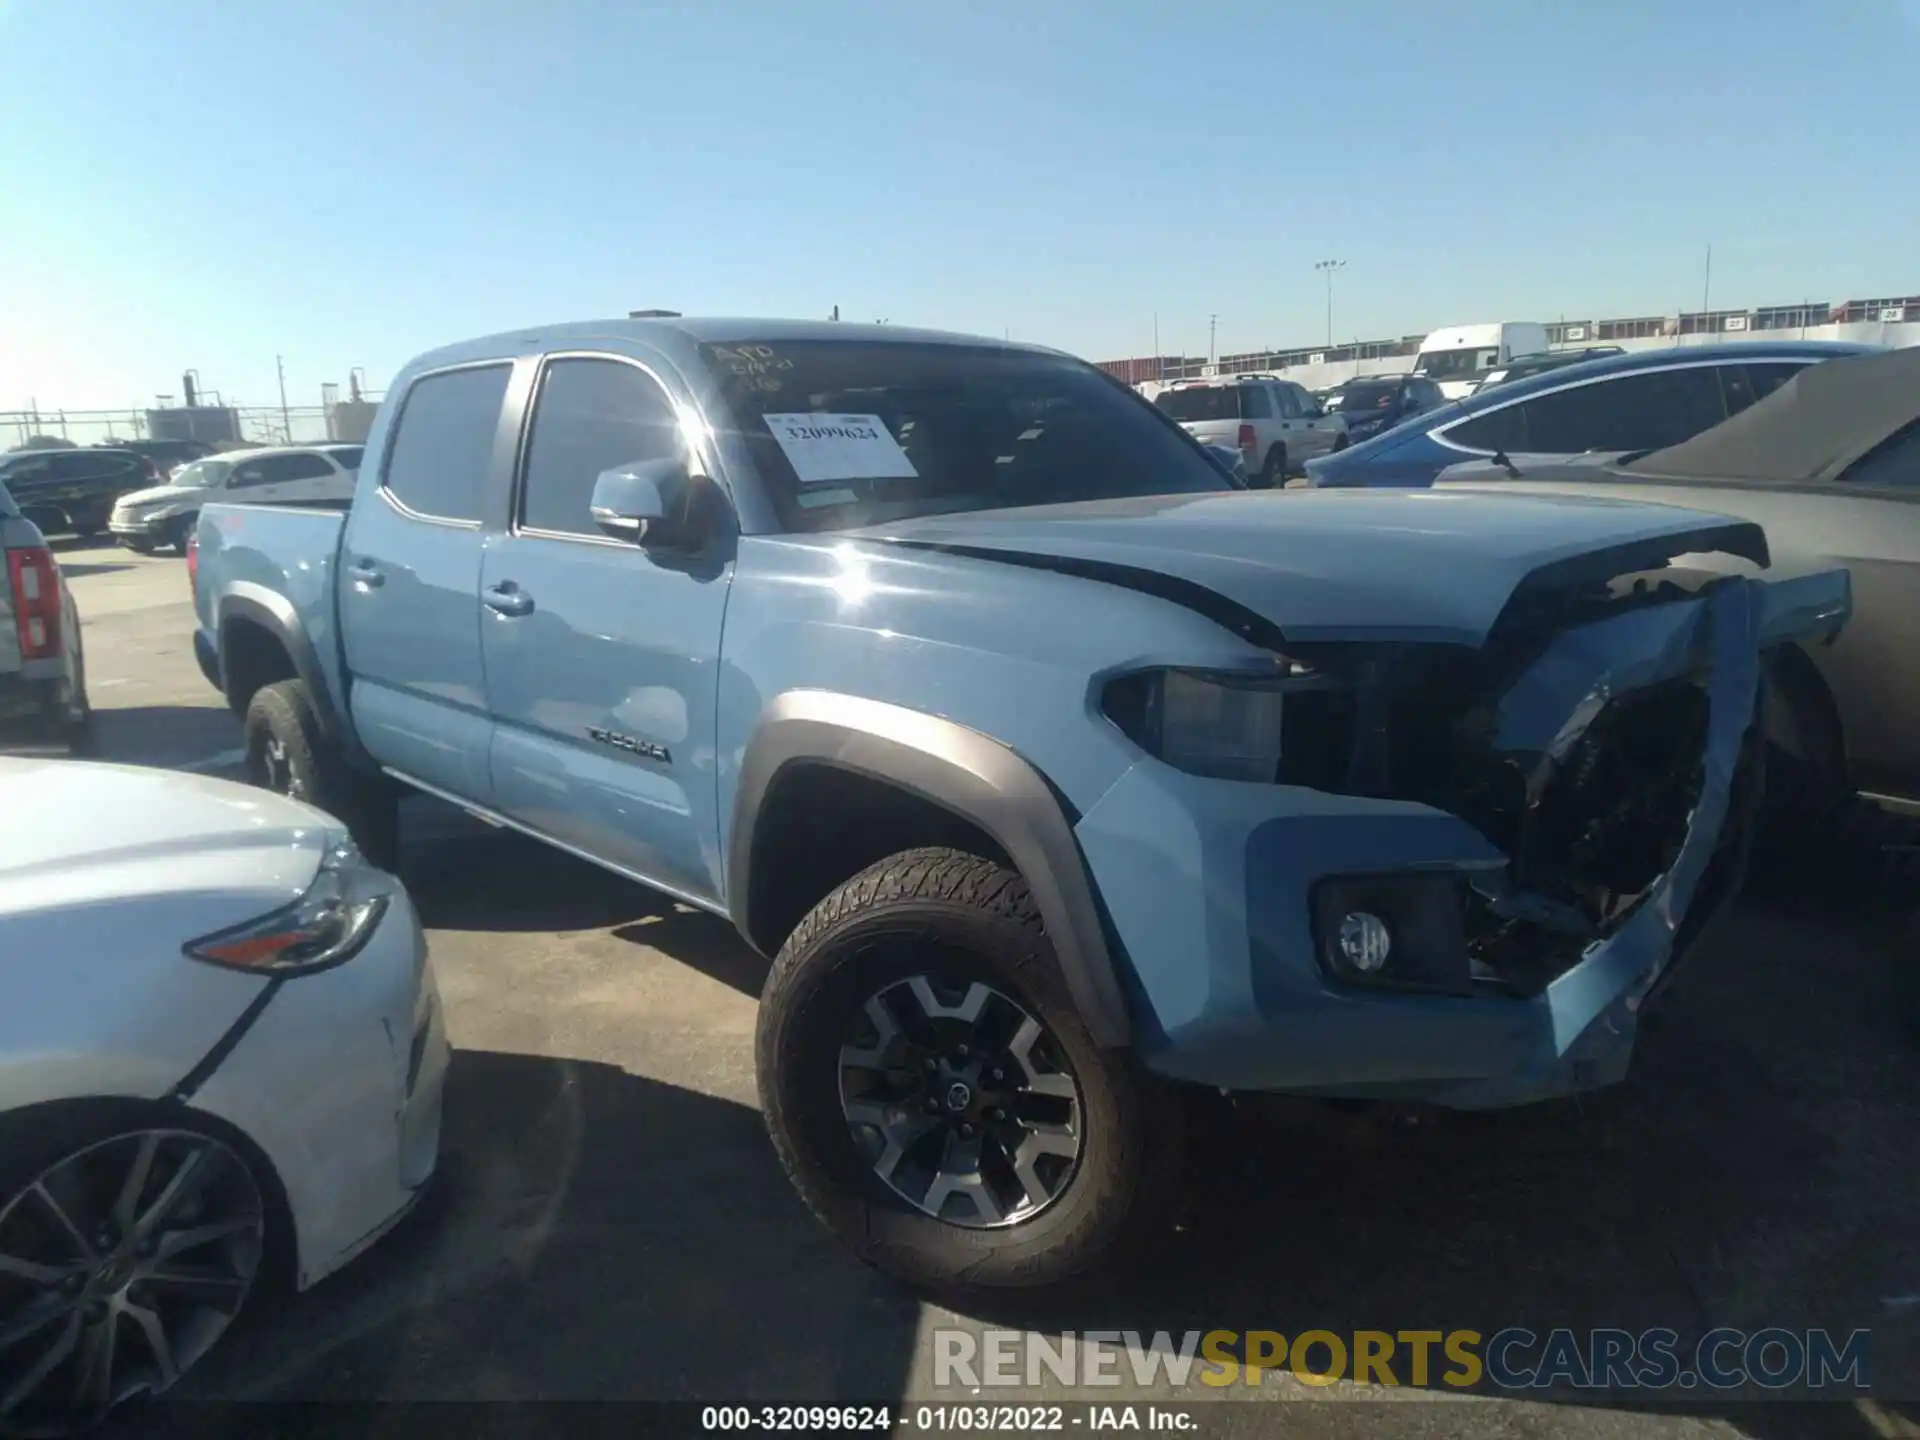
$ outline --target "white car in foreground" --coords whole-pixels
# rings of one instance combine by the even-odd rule
[[[0,1432],[81,1429],[130,1394],[163,1390],[215,1343],[256,1286],[278,1278],[304,1289],[354,1257],[406,1213],[435,1168],[448,1048],[422,931],[401,883],[364,863],[331,816],[259,789],[157,770],[60,760],[0,760],[0,1071]]]

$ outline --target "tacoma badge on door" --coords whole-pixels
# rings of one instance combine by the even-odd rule
[[[586,733],[595,741],[664,763],[670,763],[670,753],[667,748],[652,742],[594,727],[588,727]]]

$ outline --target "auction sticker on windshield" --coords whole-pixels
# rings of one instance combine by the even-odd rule
[[[918,473],[880,416],[870,414],[766,413],[763,418],[802,484],[818,484],[860,479],[916,478]]]

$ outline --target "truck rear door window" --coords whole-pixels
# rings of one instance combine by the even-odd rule
[[[684,452],[674,407],[663,389],[642,369],[616,360],[569,358],[549,362],[542,376],[520,488],[519,522],[524,529],[598,537],[602,534],[589,515],[593,487],[600,473],[629,463],[678,457]]]
[[[503,363],[430,374],[416,381],[408,392],[389,447],[381,484],[406,509],[422,516],[465,521],[477,521],[511,367]]]

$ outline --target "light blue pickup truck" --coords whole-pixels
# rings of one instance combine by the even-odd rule
[[[1178,1169],[1183,1088],[1507,1107],[1611,1083],[1625,1073],[1639,1013],[1737,880],[1761,781],[1754,716],[1769,648],[1838,631],[1850,607],[1844,571],[1770,580],[1758,527],[1681,509],[1521,496],[1248,490],[1153,406],[1083,362],[1042,349],[891,327],[668,318],[565,325],[480,339],[420,357],[399,375],[373,429],[347,514],[208,504],[198,528],[198,658],[244,721],[250,775],[348,818],[372,854],[392,854],[395,793],[423,790],[726,918],[774,964],[760,1006],[758,1077],[771,1137],[805,1202],[862,1257],[911,1282],[979,1287],[1066,1286],[1150,1234]]]

